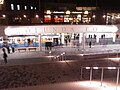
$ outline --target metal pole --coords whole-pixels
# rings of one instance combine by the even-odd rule
[[[41,34],[38,35],[39,39],[39,51],[42,51],[42,40],[41,42],[42,37]]]
[[[91,84],[92,76],[92,68],[91,66],[90,73],[90,82]]]
[[[116,86],[116,90],[117,90],[117,88],[119,81],[119,67],[117,70],[117,77]]]
[[[83,68],[81,66],[81,79],[82,81],[82,76],[83,72],[82,74]]]
[[[102,68],[101,77],[101,85],[102,87],[103,79],[104,68]]]

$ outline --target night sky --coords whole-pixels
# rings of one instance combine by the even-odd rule
[[[43,4],[41,5],[44,5],[44,3],[62,3],[66,4],[64,3],[70,4],[68,3],[76,4],[76,5],[81,7],[84,6],[96,6],[100,7],[104,9],[116,9],[120,10],[120,2],[119,4],[120,0],[41,0],[39,1]],[[39,0],[23,0],[25,1],[21,0],[5,0],[11,2],[12,3],[13,2],[27,4],[38,4]]]
[[[77,4],[77,6],[96,6],[106,9],[120,9],[120,2],[119,4],[120,0],[41,0],[41,1],[46,3],[57,2],[66,3],[70,3]]]

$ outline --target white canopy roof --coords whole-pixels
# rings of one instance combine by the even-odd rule
[[[6,28],[5,29],[5,34],[9,36],[16,35],[35,35],[49,33],[116,33],[118,31],[118,27],[114,25],[41,25],[39,26],[9,26]]]

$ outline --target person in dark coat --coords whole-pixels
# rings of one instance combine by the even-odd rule
[[[6,48],[7,48],[8,54],[10,53],[10,49],[8,45]]]
[[[91,48],[92,42],[90,40],[89,45],[90,49]]]
[[[6,53],[5,48],[1,49],[3,50],[3,57],[6,64],[7,62],[7,57],[8,57]]]

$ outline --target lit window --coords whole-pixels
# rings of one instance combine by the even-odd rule
[[[46,13],[48,14],[51,14],[51,11],[49,10],[48,9]]]
[[[66,14],[70,14],[70,11],[66,11]]]
[[[37,18],[40,16],[36,15],[34,16]]]
[[[1,16],[5,18],[6,16],[7,15],[3,15]]]
[[[33,8],[33,6],[31,6],[31,11]]]
[[[25,18],[28,16],[24,15],[22,16]]]
[[[27,6],[24,6],[24,9],[27,10]]]
[[[17,10],[20,10],[20,5],[17,5]]]
[[[14,4],[11,4],[11,10],[14,10]]]

